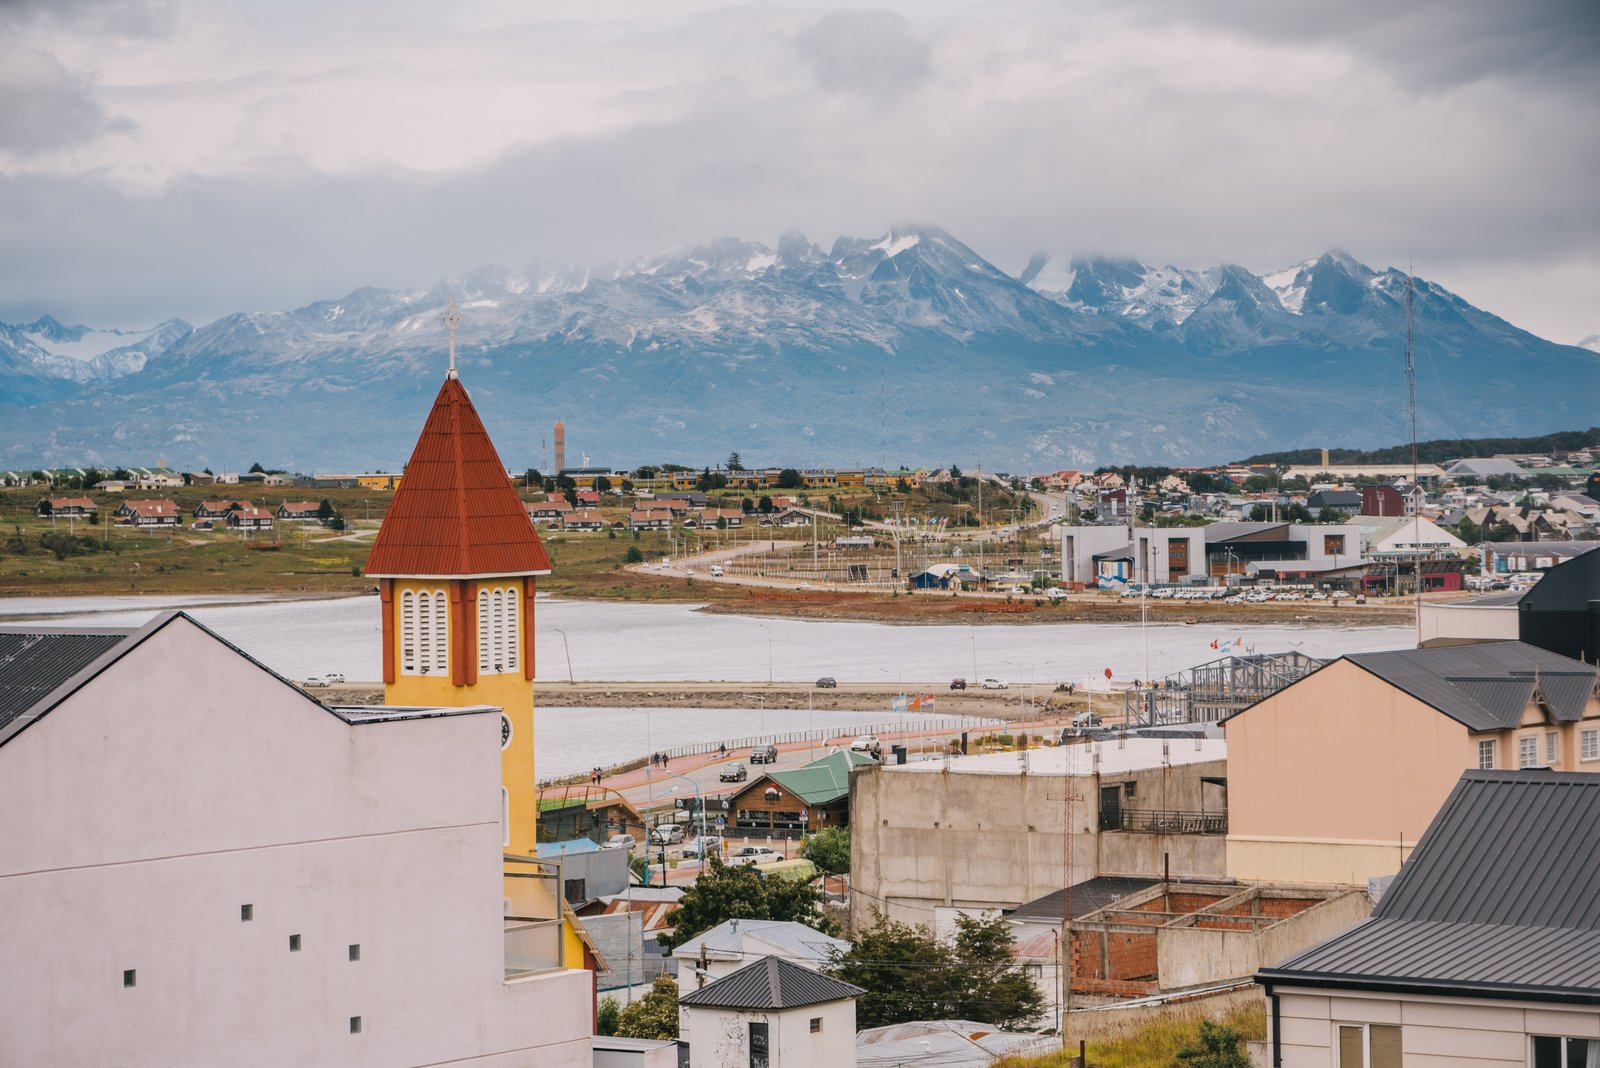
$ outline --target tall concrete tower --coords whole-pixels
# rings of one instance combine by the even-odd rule
[[[555,473],[557,474],[566,467],[565,456],[564,423],[558,420],[554,425],[554,437]]]

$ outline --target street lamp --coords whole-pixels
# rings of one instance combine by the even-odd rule
[[[662,768],[663,772],[668,775],[688,782],[694,790],[695,805],[699,815],[701,841],[697,845],[697,868],[704,869],[704,840],[706,836],[706,815],[699,784],[687,776]],[[663,880],[664,886],[666,881],[665,872],[665,867],[663,863]]]
[[[773,636],[769,626],[758,621],[757,625],[766,631],[769,647],[769,687],[773,686]]]
[[[570,648],[566,633],[559,628],[551,628],[562,637],[569,677],[569,684],[575,684],[570,655]]]

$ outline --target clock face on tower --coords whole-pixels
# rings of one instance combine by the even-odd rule
[[[506,714],[502,713],[501,720],[501,745],[502,751],[509,746],[513,733],[512,723]]]

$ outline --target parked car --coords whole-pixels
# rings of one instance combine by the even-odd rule
[[[1100,728],[1103,724],[1101,718],[1097,713],[1091,712],[1084,712],[1073,717],[1072,726],[1080,728]]]
[[[684,841],[684,828],[682,824],[664,824],[656,827],[650,833],[650,840],[657,845],[674,845]]]
[[[981,688],[985,690],[1001,690],[1008,689],[1008,684],[1007,682],[991,677],[983,680]]]
[[[856,738],[852,743],[850,747],[852,751],[863,752],[870,752],[880,748],[880,740],[874,735],[863,735]]]
[[[724,766],[719,773],[719,781],[726,782],[742,782],[748,778],[748,767],[742,762],[736,762],[729,765]]]
[[[313,676],[306,679],[303,685],[307,687],[324,687],[330,684],[326,677],[322,676]]]
[[[712,577],[724,577],[724,570],[722,566],[718,565],[714,565],[709,568],[709,575]]]
[[[717,836],[706,835],[690,840],[684,847],[681,854],[685,857],[699,857],[703,855],[717,856],[721,854],[723,840]]]
[[[1067,594],[1065,590],[1059,587],[1050,587],[1047,592],[1047,596],[1051,602],[1057,602],[1065,598]]]
[[[632,850],[636,844],[636,840],[633,835],[625,833],[618,833],[610,836],[600,848],[605,849],[617,849]]]
[[[837,683],[836,678],[825,676],[818,679],[815,684],[817,688],[837,688]]]
[[[778,758],[778,749],[773,745],[752,747],[749,758],[750,764],[769,764],[776,763]]]
[[[965,678],[958,677],[952,679],[949,685],[949,690],[965,690],[967,687],[967,682]]]
[[[728,858],[732,863],[747,864],[754,864],[780,859],[780,854],[769,847],[761,846],[745,846],[732,853]]]

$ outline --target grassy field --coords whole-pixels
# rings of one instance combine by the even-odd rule
[[[1176,1058],[1179,1051],[1198,1043],[1201,1015],[1174,1011],[1169,1016],[1087,1044],[1086,1061],[1089,1068],[1179,1068],[1183,1063]],[[1216,1022],[1233,1027],[1246,1039],[1259,1040],[1266,1038],[1266,1012],[1263,1005],[1257,1004],[1231,1011]],[[1038,1056],[1004,1058],[994,1063],[994,1068],[1059,1068],[1070,1061],[1063,1053]],[[1074,1041],[1071,1053],[1077,1053]]]

